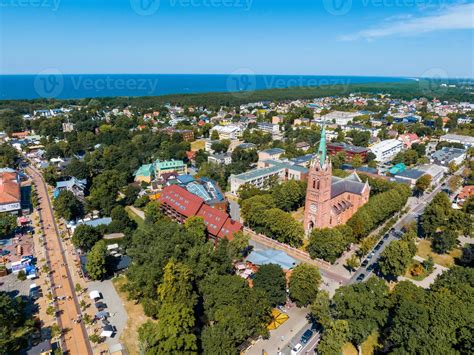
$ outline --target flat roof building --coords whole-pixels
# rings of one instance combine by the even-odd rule
[[[432,163],[443,166],[447,166],[451,163],[458,165],[460,165],[466,157],[466,150],[464,149],[456,148],[444,147],[432,154],[430,159]]]
[[[440,140],[443,141],[454,143],[458,143],[463,144],[466,148],[474,146],[474,137],[470,136],[461,135],[453,134],[447,134],[440,137]]]
[[[401,141],[394,139],[388,139],[373,145],[370,149],[375,156],[378,162],[383,162],[388,161],[398,153],[402,150],[403,144]]]

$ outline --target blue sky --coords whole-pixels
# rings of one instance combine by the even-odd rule
[[[52,69],[65,73],[230,73],[243,70],[263,74],[367,75],[419,77],[423,76],[474,77],[474,0],[310,0],[148,0],[0,0],[0,74],[32,74]]]

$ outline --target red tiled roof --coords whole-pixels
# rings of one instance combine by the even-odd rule
[[[189,192],[185,189],[179,186],[175,185],[171,185],[164,188],[160,197],[159,200],[162,204],[166,204],[170,206],[178,212],[184,216],[188,217],[196,215],[204,201],[199,197]]]
[[[186,217],[197,216],[202,217],[209,233],[220,238],[227,238],[231,240],[234,233],[240,231],[243,226],[238,222],[232,220],[227,213],[211,207],[208,205],[204,204],[204,200],[181,187],[177,185],[172,185],[164,188],[159,199],[162,204],[167,205]]]
[[[20,186],[17,180],[17,174],[13,172],[4,172],[0,174],[0,204],[15,203],[19,203],[21,195],[20,194]]]
[[[205,204],[204,203],[198,212],[196,216],[202,217],[207,227],[209,233],[215,236],[217,236],[222,227],[228,218],[227,214],[219,210],[213,208]]]
[[[461,199],[465,199],[471,196],[474,196],[474,185],[467,185],[469,186],[464,186],[458,196]]]
[[[218,237],[220,238],[224,238],[226,237],[227,239],[232,240],[233,238],[233,234],[237,232],[242,230],[243,227],[242,224],[229,218],[228,218],[219,232]]]

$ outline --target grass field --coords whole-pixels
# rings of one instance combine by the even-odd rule
[[[144,220],[139,216],[128,206],[124,208],[127,212],[130,218],[136,222],[138,226],[138,227],[142,227],[144,223]]]
[[[374,351],[379,347],[378,340],[378,336],[379,336],[377,332],[373,332],[361,345],[361,349],[362,355],[370,355],[374,354]],[[348,342],[346,343],[345,343],[342,349],[342,354],[345,355],[358,355],[358,350],[352,343]]]
[[[453,249],[450,253],[441,255],[436,253],[432,251],[431,246],[431,241],[424,239],[418,243],[418,247],[417,254],[418,255],[426,260],[431,255],[435,263],[449,268],[453,266],[455,259],[461,256],[462,252],[461,250],[457,248]]]
[[[113,279],[113,284],[123,304],[128,316],[127,324],[120,338],[121,343],[125,346],[129,354],[139,354],[138,328],[150,318],[145,315],[141,305],[127,299],[127,292],[121,291],[121,287],[127,282],[126,276],[120,276]]]
[[[357,350],[352,343],[348,342],[346,343],[345,343],[342,349],[342,354],[345,355],[358,355],[358,351]]]

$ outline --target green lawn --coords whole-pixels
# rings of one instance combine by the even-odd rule
[[[144,221],[141,217],[134,213],[132,209],[128,208],[130,207],[128,206],[124,208],[127,212],[130,218],[136,222],[139,228],[140,228],[144,225]]]
[[[435,263],[449,268],[453,266],[455,258],[461,257],[462,251],[457,248],[453,249],[450,253],[441,255],[436,253],[432,251],[431,246],[431,240],[423,239],[418,243],[418,247],[417,254],[418,255],[426,260],[431,255]]]
[[[406,272],[404,276],[408,278],[416,281],[420,281],[427,277],[431,273],[428,273],[424,270],[420,275],[414,276],[411,273],[412,268],[418,265],[421,265],[421,263],[415,260],[414,260],[412,264],[408,267]]]

